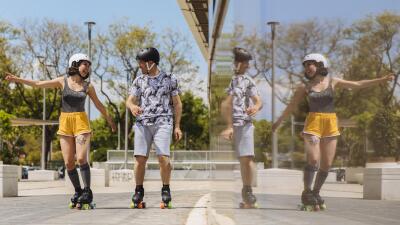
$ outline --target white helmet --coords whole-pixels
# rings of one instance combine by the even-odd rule
[[[77,54],[72,55],[69,60],[69,67],[72,67],[74,63],[79,63],[81,61],[88,61],[91,65],[91,61],[89,57],[85,54],[81,53],[77,53]],[[75,67],[78,65],[74,65]]]
[[[329,64],[327,58],[321,54],[315,53],[311,53],[313,54],[309,54],[305,56],[303,60],[303,64],[307,61],[314,61],[322,63],[324,68],[328,68],[329,66]]]

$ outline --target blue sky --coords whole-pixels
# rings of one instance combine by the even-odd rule
[[[278,21],[282,23],[290,23],[314,18],[323,19],[340,19],[347,23],[351,23],[364,17],[369,14],[376,14],[386,10],[400,12],[400,0],[245,0],[231,0],[231,18],[243,24],[248,24],[249,28],[268,29],[266,23],[268,21]]]

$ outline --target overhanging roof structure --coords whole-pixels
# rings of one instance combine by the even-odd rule
[[[198,45],[205,60],[207,61],[209,57],[209,31],[208,8],[208,0],[177,0],[178,4],[181,9],[187,23]]]

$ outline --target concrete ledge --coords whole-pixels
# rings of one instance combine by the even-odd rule
[[[378,163],[366,163],[366,168],[400,168],[400,164],[396,162],[382,162]]]
[[[58,179],[59,177],[57,171],[49,170],[31,170],[33,171],[28,171],[28,180],[31,181],[53,181]]]
[[[13,197],[18,196],[18,172],[19,166],[11,165],[5,165],[1,164],[0,167],[0,197]]]
[[[289,183],[292,186],[297,186],[302,187],[303,185],[302,176],[303,178],[303,171],[299,170],[280,169],[272,168],[273,169],[268,169],[258,170],[258,186],[267,188],[268,187],[280,187],[278,186],[287,187]]]
[[[400,168],[366,168],[364,174],[364,178],[363,195],[364,199],[383,200],[400,200],[400,193],[399,189],[400,183]]]
[[[110,171],[110,175],[109,173],[110,179],[114,182],[130,182],[134,181],[134,172],[133,170],[125,169],[127,170],[124,169],[120,170],[114,170]]]
[[[90,168],[91,176],[91,186],[94,187],[109,187],[109,171],[110,170]],[[65,186],[70,190],[74,190],[73,186],[69,178],[68,173],[66,170],[65,182]],[[77,169],[78,171],[80,182],[82,187],[83,187],[83,183],[80,172],[80,169]]]

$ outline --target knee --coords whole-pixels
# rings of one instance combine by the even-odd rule
[[[87,161],[85,157],[79,157],[78,156],[77,161],[79,165],[83,165],[87,163]]]
[[[65,162],[65,166],[68,171],[73,170],[75,168],[75,164],[74,161],[70,160],[72,161],[69,161]]]
[[[327,163],[321,163],[320,168],[322,171],[327,172],[328,172],[332,165],[333,164],[329,162]]]
[[[169,166],[170,162],[169,157],[167,156],[158,156],[158,159],[160,166]]]
[[[315,158],[311,158],[309,159],[308,160],[308,164],[315,167],[318,167],[318,163],[319,163],[317,159]]]
[[[141,166],[145,166],[146,162],[147,162],[147,158],[142,156],[137,156],[136,155],[135,160],[137,164],[137,165]]]

